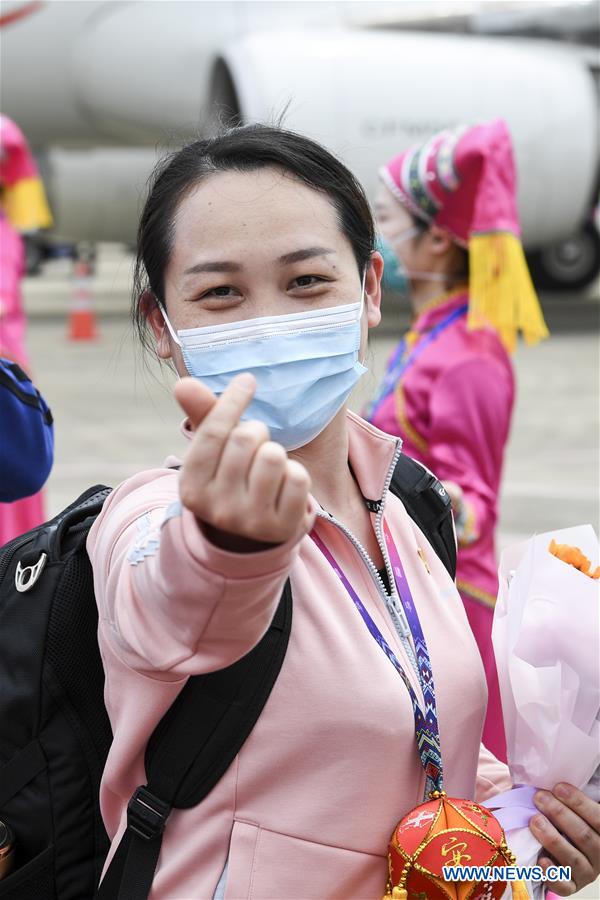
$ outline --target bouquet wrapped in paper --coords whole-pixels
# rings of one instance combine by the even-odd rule
[[[551,789],[562,780],[584,790],[596,800],[600,800],[600,781],[597,774],[600,764],[600,579],[598,540],[590,524],[540,535],[503,551],[500,567],[500,584],[492,631],[501,695],[510,771],[515,788],[490,802],[506,832],[508,842],[520,865],[535,865],[540,846],[529,829],[528,822],[537,811],[532,799],[536,789]]]

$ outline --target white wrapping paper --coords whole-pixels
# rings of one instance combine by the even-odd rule
[[[529,785],[550,790],[560,781],[567,781],[600,801],[599,778],[594,776],[600,765],[600,583],[549,553],[550,540],[579,547],[592,563],[592,570],[598,565],[599,551],[598,540],[590,524],[535,536],[526,542],[507,548],[502,555],[499,573],[500,584],[492,632],[501,695],[510,769],[514,785]],[[507,840],[520,865],[536,865],[540,846],[526,825],[507,831]]]

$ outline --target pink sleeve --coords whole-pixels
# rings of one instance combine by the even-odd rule
[[[261,638],[271,622],[298,548],[298,542],[289,542],[261,552],[245,554],[230,553],[213,545],[205,538],[192,513],[180,504],[178,494],[178,475],[162,471],[162,477],[156,472],[143,474],[154,478],[139,485],[144,476],[137,476],[113,492],[92,529],[88,541],[100,618],[104,620],[115,652],[128,666],[147,675],[170,680],[223,668],[245,655]]]
[[[20,282],[24,272],[24,252],[21,238],[12,228],[7,221],[0,216],[0,306],[3,314],[6,315],[15,311],[19,305],[20,291]]]
[[[475,795],[476,802],[483,803],[513,786],[508,766],[500,761],[481,743],[477,772]]]
[[[469,538],[473,540],[494,525],[497,513],[497,486],[502,466],[504,448],[508,435],[513,399],[512,379],[506,370],[491,359],[474,357],[458,363],[445,372],[435,384],[430,404],[431,425],[429,447],[431,468],[439,479],[455,481],[462,489],[471,520]]]

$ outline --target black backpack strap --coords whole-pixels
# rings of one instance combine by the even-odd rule
[[[126,830],[97,893],[98,900],[146,900],[150,891],[159,857],[164,827],[172,808],[188,808],[201,802],[225,773],[252,730],[268,698],[284,659],[291,629],[292,611],[291,585],[288,579],[271,625],[262,639],[246,656],[224,670],[190,678],[174,703],[158,724],[147,745],[145,757],[147,784],[135,791],[128,805]]]
[[[456,566],[457,552],[450,497],[440,481],[422,465],[410,457],[401,454],[396,465],[390,485],[390,490],[402,500],[409,515],[424,533],[454,581],[456,574]]]
[[[43,572],[46,562],[56,562],[60,560],[63,550],[63,542],[81,525],[80,544],[86,539],[90,521],[98,516],[106,499],[111,492],[111,488],[101,485],[97,485],[90,489],[53,519],[31,531],[29,546],[21,552],[15,575],[17,590],[23,592],[30,590],[36,583]]]

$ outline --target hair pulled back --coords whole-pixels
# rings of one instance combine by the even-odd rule
[[[173,244],[176,212],[186,195],[211,174],[228,171],[252,171],[272,166],[290,174],[308,186],[327,195],[336,210],[340,228],[351,244],[360,273],[369,261],[375,238],[373,218],[363,188],[345,165],[326,149],[309,138],[276,126],[253,124],[229,129],[210,139],[194,141],[168,156],[158,164],[150,179],[148,194],[139,223],[134,277],[133,320],[142,341],[147,346],[146,320],[139,298],[147,291],[164,304],[164,279]]]

